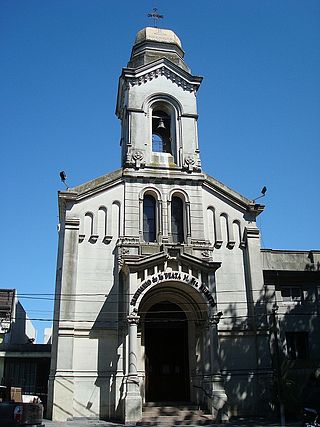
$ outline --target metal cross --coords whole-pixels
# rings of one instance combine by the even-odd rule
[[[154,21],[154,27],[157,28],[157,22],[159,19],[163,19],[164,17],[164,16],[159,14],[157,8],[153,8],[153,11],[147,15],[149,17],[153,19]]]

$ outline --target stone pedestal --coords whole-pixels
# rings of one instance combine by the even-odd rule
[[[214,375],[211,379],[211,397],[208,398],[208,408],[210,411],[216,422],[224,421],[228,421],[229,418],[227,408],[227,396],[224,388],[223,379],[221,375]]]

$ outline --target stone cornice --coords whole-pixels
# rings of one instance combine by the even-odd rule
[[[205,179],[203,185],[205,187],[212,190],[219,195],[229,201],[231,201],[238,207],[242,208],[243,210],[247,210],[252,201],[246,198],[240,194],[214,178],[208,175],[205,175]]]
[[[97,178],[93,180],[73,188],[71,188],[66,191],[58,191],[59,218],[60,222],[64,221],[66,205],[68,203],[75,203],[98,193],[116,185],[122,182],[122,176],[123,170],[118,168],[118,170]]]
[[[160,59],[137,68],[124,68],[119,79],[116,113],[119,118],[121,117],[122,103],[122,97],[125,85],[134,86],[144,84],[161,76],[165,76],[169,80],[181,87],[183,90],[195,93],[198,89],[201,83],[203,78],[199,76],[194,76],[181,68],[166,58]]]
[[[254,201],[246,198],[239,193],[233,190],[224,184],[209,175],[205,175],[205,179],[202,187],[209,189],[226,201],[232,203],[236,208],[246,212],[250,219],[254,219],[263,211],[265,206],[260,204],[255,203]]]
[[[76,201],[77,197],[77,192],[70,190],[66,190],[68,191],[58,191],[58,198],[59,216],[59,220],[60,222],[64,222],[65,217],[66,203],[70,202],[74,203]]]
[[[160,76],[163,75],[182,88],[191,92],[198,90],[203,78],[199,76],[194,76],[182,69],[166,58],[163,58],[147,64],[135,69],[131,68],[124,68],[120,77],[129,82],[132,86],[137,84],[140,85]]]
[[[146,266],[157,265],[158,263],[166,261],[168,259],[168,255],[164,252],[159,252],[159,253],[145,257],[141,258],[140,256],[135,257],[129,256],[131,255],[125,256],[123,257],[126,265],[129,269],[131,272],[136,271],[142,270],[146,268]]]
[[[177,247],[170,245],[163,247],[164,250],[160,252],[153,255],[142,257],[140,256],[124,255],[123,258],[124,263],[128,269],[128,270],[132,272],[139,271],[151,266],[156,265],[167,260],[171,258],[170,250],[177,250],[176,259],[189,265],[209,271],[215,271],[221,266],[221,262],[216,262],[199,258],[189,254],[185,252],[182,247]]]
[[[119,169],[115,171],[102,176],[93,180],[80,185],[62,193],[63,192],[59,192],[59,200],[63,198],[67,201],[71,200],[78,201],[84,199],[109,188],[122,182],[122,176],[123,170]]]
[[[192,265],[199,268],[206,269],[209,271],[216,271],[221,266],[221,262],[208,261],[203,259],[200,259],[192,255],[185,253],[181,253],[178,258],[182,260],[183,261],[188,262],[189,265]]]
[[[132,86],[141,85],[157,78],[164,75],[167,79],[181,87],[184,91],[195,92],[199,89],[199,84],[188,81],[179,75],[175,72],[171,70],[164,65],[158,67],[153,70],[148,71],[140,75],[132,76],[125,76],[127,82]]]

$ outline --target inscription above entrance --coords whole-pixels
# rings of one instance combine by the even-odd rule
[[[131,306],[135,306],[140,295],[148,288],[157,284],[169,281],[175,281],[182,282],[191,286],[199,291],[206,299],[210,306],[215,307],[216,303],[208,288],[195,277],[189,274],[177,271],[172,271],[170,272],[159,272],[155,274],[150,276],[143,281],[133,296],[130,303]]]

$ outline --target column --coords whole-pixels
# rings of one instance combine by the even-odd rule
[[[136,311],[133,311],[127,318],[129,327],[128,336],[129,334],[128,353],[128,371],[126,385],[125,410],[125,423],[134,423],[138,421],[142,418],[142,400],[140,392],[140,384],[138,375],[137,364],[137,329],[140,317],[138,316]]]
[[[128,375],[129,377],[136,376],[137,376],[137,329],[140,317],[135,313],[137,312],[132,312],[127,318],[129,326],[129,360]]]

